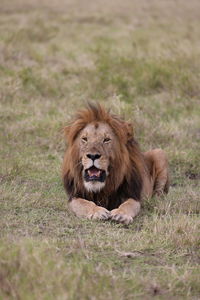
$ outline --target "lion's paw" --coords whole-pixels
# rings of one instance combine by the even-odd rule
[[[111,215],[110,211],[109,211],[106,209],[102,207],[95,207],[95,209],[92,214],[91,213],[88,217],[89,219],[104,220],[110,219]]]
[[[124,223],[122,224],[129,225],[131,222],[132,224],[133,218],[134,217],[130,217],[132,216],[126,214],[119,209],[115,209],[111,211],[111,220],[115,221],[119,223]]]

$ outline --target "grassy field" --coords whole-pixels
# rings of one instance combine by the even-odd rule
[[[200,168],[199,164],[200,144],[200,0],[151,0],[98,1],[72,0],[49,1],[29,0],[0,1],[0,144],[1,150],[0,167],[0,299],[24,299],[107,300],[155,299],[200,299],[200,184]],[[169,194],[163,199],[152,199],[144,203],[142,212],[129,227],[108,222],[97,222],[77,219],[67,211],[67,198],[63,188],[60,174],[65,145],[60,129],[68,122],[75,111],[88,100],[99,101],[133,122],[136,136],[143,150],[161,146],[167,152],[170,163],[171,185]]]

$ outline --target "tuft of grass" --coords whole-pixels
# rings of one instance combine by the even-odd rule
[[[110,94],[108,93],[115,93],[120,96],[126,101],[131,102],[133,98],[143,95],[150,95],[156,93],[167,92],[172,95],[179,95],[179,97],[197,96],[198,97],[200,93],[198,81],[199,81],[199,68],[196,64],[196,59],[189,57],[186,55],[176,56],[172,58],[160,57],[147,58],[142,56],[142,58],[135,56],[134,49],[132,54],[127,57],[116,54],[114,50],[109,48],[105,50],[100,48],[97,52],[98,54],[98,58],[96,63],[99,76],[97,82],[100,89],[103,85],[105,96]]]
[[[0,206],[0,298],[5,299],[134,299],[189,299],[200,299],[199,264],[200,260],[199,219],[200,208],[199,195],[200,170],[199,165],[200,138],[199,123],[200,108],[199,101],[200,92],[199,85],[200,74],[199,35],[200,2],[195,0],[178,2],[168,1],[107,1],[105,5],[98,1],[86,4],[81,1],[59,1],[59,5],[46,0],[42,1],[13,0],[12,3],[1,0],[0,21],[0,186],[1,191]],[[129,227],[109,222],[95,222],[77,219],[67,210],[67,200],[60,177],[62,160],[65,148],[61,128],[69,121],[76,110],[89,100],[100,102],[133,123],[136,138],[144,151],[157,147],[163,148],[169,157],[171,182],[169,194],[162,199],[147,199],[143,204],[142,212]]]

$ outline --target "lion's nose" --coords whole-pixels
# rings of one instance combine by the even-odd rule
[[[99,154],[87,154],[86,156],[89,158],[94,161],[95,160],[100,158],[102,156]]]

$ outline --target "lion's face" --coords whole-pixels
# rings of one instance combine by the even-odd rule
[[[77,139],[78,144],[79,142],[80,155],[80,159],[83,169],[82,174],[84,185],[87,191],[97,192],[104,188],[106,184],[107,177],[109,176],[109,168],[115,156],[115,150],[117,147],[117,142],[116,137],[109,125],[105,123],[101,122],[94,122],[87,125],[80,133]]]
[[[126,197],[129,195],[135,199],[140,199],[142,184],[141,173],[143,161],[140,151],[134,139],[133,129],[132,125],[115,115],[105,110],[102,106],[89,104],[87,109],[79,111],[71,123],[63,129],[68,144],[63,163],[63,179],[65,188],[70,198],[77,197],[100,203],[104,206],[109,204],[109,207],[114,207],[111,202],[116,200],[116,197]]]

